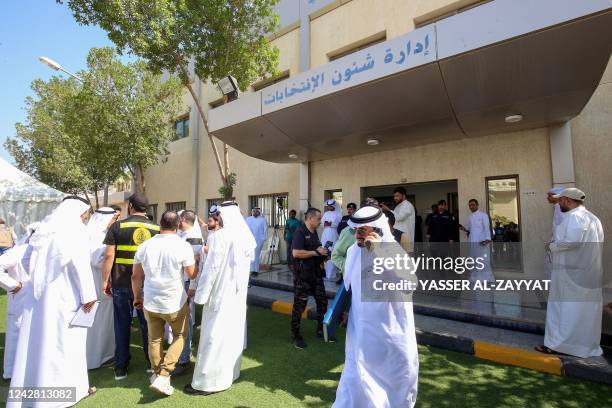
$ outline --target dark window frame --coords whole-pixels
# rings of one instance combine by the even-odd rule
[[[153,221],[157,223],[158,221],[158,205],[156,202],[155,204],[151,204],[148,206],[147,211],[146,213],[152,215],[153,219]]]
[[[280,229],[284,227],[288,218],[289,208],[289,193],[285,192],[281,193],[263,194],[249,196],[249,216],[251,212],[251,208],[258,206],[262,208],[262,213],[265,217],[269,228],[273,228],[277,224]],[[280,199],[284,200],[284,208],[280,209],[278,205],[278,200]],[[276,210],[274,211],[269,207],[272,207]],[[269,203],[265,202],[269,200]]]
[[[519,236],[519,242],[522,242],[522,232],[523,228],[522,225],[521,212],[520,189],[520,182],[518,174],[512,174],[508,175],[494,176],[485,177],[486,210],[491,222],[493,228],[494,226],[494,222],[490,212],[489,185],[489,181],[501,180],[508,179],[516,179],[516,188],[517,210],[517,220]]]
[[[206,199],[207,206],[206,209],[206,213],[208,217],[208,212],[212,206],[213,205],[218,205],[224,202],[225,200],[222,198],[213,198],[209,199]]]
[[[185,210],[186,208],[186,201],[179,201],[175,202],[166,202],[165,205],[165,211],[173,211],[177,212],[181,210]]]
[[[342,193],[342,199],[340,203],[341,208],[344,204],[344,198],[343,189],[341,188],[339,189],[332,189],[324,190],[324,194],[325,200],[328,200],[334,198],[333,195],[333,194],[338,192]]]
[[[381,32],[373,35],[374,36],[367,37],[334,51],[327,54],[328,60],[330,62],[339,59],[343,57],[365,49],[377,44],[387,41],[387,34],[385,30]]]
[[[286,70],[275,76],[261,80],[252,84],[251,86],[254,92],[261,91],[262,89],[290,78],[290,71]]]
[[[189,129],[190,127],[189,113],[176,119],[173,126],[174,131],[174,135],[172,141],[175,141],[190,137]],[[179,137],[178,129],[179,125],[182,129],[181,132],[182,136]]]

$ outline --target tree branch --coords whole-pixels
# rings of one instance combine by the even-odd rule
[[[227,185],[227,180],[217,147],[214,141],[213,136],[210,131],[208,125],[207,118],[203,108],[200,103],[199,98],[195,93],[194,89],[189,81],[189,75],[186,67],[180,60],[176,55],[177,63],[182,73],[186,80],[186,86],[192,97],[195,103],[203,123],[212,147],[213,152],[222,181],[224,185]],[[201,80],[198,77],[197,80]]]

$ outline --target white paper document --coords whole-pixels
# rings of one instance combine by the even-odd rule
[[[80,307],[71,321],[71,326],[86,327],[88,328],[93,326],[94,321],[97,309],[99,305],[99,302],[95,302],[92,308],[89,313],[86,313],[83,306]]]

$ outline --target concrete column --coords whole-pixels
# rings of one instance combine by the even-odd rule
[[[309,4],[304,0],[299,3],[300,11],[300,57],[299,66],[300,72],[304,72],[310,70],[310,18],[308,13],[309,9]],[[310,193],[310,182],[309,178],[310,164],[309,162],[300,163],[299,180],[299,210],[302,216],[309,207]]]
[[[199,192],[200,170],[200,127],[201,119],[195,101],[192,104],[190,115],[190,136],[192,140],[192,176],[191,201],[193,204],[193,209],[198,215],[199,211]],[[194,73],[195,83],[195,92],[199,99],[201,97],[201,81]]]
[[[310,69],[310,18],[308,14],[304,13],[304,15],[300,15],[300,61],[299,65],[300,71],[301,73]]]
[[[310,188],[309,181],[309,162],[304,162],[299,164],[300,167],[299,172],[299,210],[303,215],[309,206],[309,201],[310,197],[309,192]]]
[[[562,187],[566,188],[575,186],[575,178],[572,143],[571,130],[571,126],[569,120],[561,125],[549,126],[549,133],[550,147],[552,166],[552,178],[554,187]]]

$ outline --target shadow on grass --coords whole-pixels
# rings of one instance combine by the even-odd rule
[[[312,321],[302,321],[301,331],[308,345],[307,349],[299,350],[291,344],[290,325],[290,316],[271,314],[267,311],[257,308],[249,308],[249,338],[257,339],[249,343],[244,355],[258,363],[253,367],[243,368],[239,381],[251,382],[257,387],[273,392],[282,391],[301,401],[304,406],[328,406],[334,401],[337,384],[341,373],[341,366],[344,362],[344,332],[338,334],[342,341],[335,343],[325,343],[315,336],[316,323]]]

